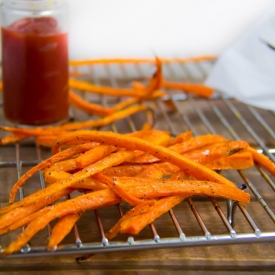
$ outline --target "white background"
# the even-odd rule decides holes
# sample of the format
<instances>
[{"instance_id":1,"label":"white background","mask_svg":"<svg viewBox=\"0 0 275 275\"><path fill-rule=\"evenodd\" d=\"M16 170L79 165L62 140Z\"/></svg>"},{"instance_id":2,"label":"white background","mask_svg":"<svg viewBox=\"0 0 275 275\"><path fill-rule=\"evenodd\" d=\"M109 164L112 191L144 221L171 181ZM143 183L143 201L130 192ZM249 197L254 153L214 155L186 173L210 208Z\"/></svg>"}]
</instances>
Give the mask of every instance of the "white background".
<instances>
[{"instance_id":1,"label":"white background","mask_svg":"<svg viewBox=\"0 0 275 275\"><path fill-rule=\"evenodd\" d=\"M150 0L67 0L70 12L69 35L70 58L74 59L106 57L151 57L155 54L161 57L182 57L206 54L219 54L237 39L266 11L275 4L274 0Z\"/></svg>"},{"instance_id":2,"label":"white background","mask_svg":"<svg viewBox=\"0 0 275 275\"><path fill-rule=\"evenodd\" d=\"M69 40L70 50L70 58L121 57L149 57L155 54L162 57L181 57L205 54L219 54L228 47L273 5L275 1L269 0L165 0L68 0L70 11L70 36Z\"/></svg>"}]
</instances>

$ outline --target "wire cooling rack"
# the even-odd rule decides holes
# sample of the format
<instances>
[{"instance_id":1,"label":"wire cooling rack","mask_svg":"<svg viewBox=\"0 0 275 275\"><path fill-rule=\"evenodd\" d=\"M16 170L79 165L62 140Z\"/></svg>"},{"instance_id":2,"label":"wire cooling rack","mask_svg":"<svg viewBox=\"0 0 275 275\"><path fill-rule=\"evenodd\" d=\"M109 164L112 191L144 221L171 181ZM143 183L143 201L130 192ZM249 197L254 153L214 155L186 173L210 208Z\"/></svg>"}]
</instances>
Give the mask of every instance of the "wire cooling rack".
<instances>
[{"instance_id":1,"label":"wire cooling rack","mask_svg":"<svg viewBox=\"0 0 275 275\"><path fill-rule=\"evenodd\" d=\"M275 207L275 189L274 178L257 165L255 167L244 171L226 171L222 174L242 187L251 195L251 203L245 206L237 202L207 197L194 197L186 200L162 216L136 236L119 236L112 240L105 239L105 232L127 211L129 206L123 204L112 207L86 212L81 218L70 234L65 239L56 251L50 252L46 249L47 239L51 233L51 225L37 234L25 248L10 257L24 257L62 255L78 255L109 252L210 245L217 245L275 241L274 213ZM170 131L173 136L190 129L196 135L210 133L223 135L229 139L245 139L256 149L268 156L271 160L275 161L275 113L246 105L218 93L210 100L185 94L181 91L170 90L168 96L153 102L146 102L154 112L155 128ZM0 199L1 207L7 205L9 192L13 184L21 174L50 155L50 151L35 145L33 141L25 141L17 144L0 147ZM124 87L129 86L132 80L146 81L153 71L153 64L136 64L110 64L87 66L82 66L77 69L83 79L92 81L96 84ZM214 61L203 61L205 62L169 63L164 65L163 69L165 78L174 81L180 81L200 83L204 80L212 66ZM150 112L142 112L112 124L101 129L124 133L139 130L145 121L152 123L152 117ZM45 186L42 174L37 174L19 191L19 200L34 191ZM107 106L117 103L117 99L111 97L93 96L87 93L79 92L86 99ZM70 113L71 120L84 120L93 118L72 107ZM0 245L4 247L13 240L21 230L0 237ZM0 118L1 125L5 123L1 109ZM174 108L168 108L172 103Z\"/></svg>"}]
</instances>

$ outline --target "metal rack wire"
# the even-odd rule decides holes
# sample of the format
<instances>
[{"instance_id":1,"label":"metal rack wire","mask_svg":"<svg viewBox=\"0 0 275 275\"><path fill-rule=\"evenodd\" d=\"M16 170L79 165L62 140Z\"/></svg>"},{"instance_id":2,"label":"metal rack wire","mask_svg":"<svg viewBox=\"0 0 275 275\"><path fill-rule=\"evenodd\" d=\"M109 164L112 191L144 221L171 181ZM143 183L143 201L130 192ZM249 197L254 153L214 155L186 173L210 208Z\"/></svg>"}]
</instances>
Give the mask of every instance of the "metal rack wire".
<instances>
[{"instance_id":1,"label":"metal rack wire","mask_svg":"<svg viewBox=\"0 0 275 275\"><path fill-rule=\"evenodd\" d=\"M120 237L112 241L106 239L104 232L109 229L127 209L127 205L119 205L106 210L99 210L91 211L74 227L74 231L56 251L48 252L44 241L51 233L50 225L37 239L12 257L25 257L59 255L73 255L136 250L183 247L188 246L218 245L254 242L266 242L275 241L275 212L274 193L275 189L274 178L257 165L247 171L227 171L222 174L243 187L247 187L247 191L251 194L251 204L247 206L237 202L207 198L190 198L158 219L139 235L133 236ZM219 93L211 100L203 99L188 95L178 91L169 91L169 96L149 103L155 111L156 128L169 131L174 135L187 130L192 130L194 135L209 133L221 134L231 139L245 139L253 146L268 156L271 160L275 161L275 112L264 110L243 104ZM13 146L1 147L0 170L0 190L9 190L14 181L28 168L38 163L51 152L30 143L23 142ZM107 84L116 87L128 85L132 79L146 80L152 71L152 66L147 64L138 65L134 64L120 65L106 65L88 66L84 68L84 77L98 84ZM212 65L212 61L164 64L164 74L166 79L177 80L189 82L202 82ZM148 120L148 114L146 112L130 117L104 128L122 133L139 130L143 121ZM19 199L23 198L30 190L45 187L43 176L39 174L30 181L19 193ZM83 92L82 96L107 106L115 103L115 99L110 97L91 97ZM71 117L77 120L88 119L84 114L72 108ZM6 245L14 235L10 234L1 237L0 245ZM3 207L8 200L5 192L1 192L0 202ZM174 109L167 107L167 102L173 103Z\"/></svg>"}]
</instances>

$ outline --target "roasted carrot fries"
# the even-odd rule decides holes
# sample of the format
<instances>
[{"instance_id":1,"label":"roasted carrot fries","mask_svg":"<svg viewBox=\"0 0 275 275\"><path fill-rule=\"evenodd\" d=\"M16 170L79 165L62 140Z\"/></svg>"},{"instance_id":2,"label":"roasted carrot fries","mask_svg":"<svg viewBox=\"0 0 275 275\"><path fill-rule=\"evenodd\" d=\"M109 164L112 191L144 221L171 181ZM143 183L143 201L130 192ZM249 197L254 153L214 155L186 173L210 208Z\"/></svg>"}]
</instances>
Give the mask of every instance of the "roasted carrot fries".
<instances>
[{"instance_id":1,"label":"roasted carrot fries","mask_svg":"<svg viewBox=\"0 0 275 275\"><path fill-rule=\"evenodd\" d=\"M245 203L251 202L249 194L237 188L234 183L210 169L244 169L253 167L254 161L274 175L274 163L263 157L249 146L245 141L231 141L217 135L208 135L193 137L191 132L185 132L173 138L166 132L155 130L145 130L123 135L110 132L104 132L85 130L80 130L59 136L52 148L53 156L32 168L15 183L10 194L10 205L0 209L0 235L28 224L24 232L20 234L16 240L3 250L4 256L18 251L39 231L54 219L59 219L52 232L48 246L49 250L58 249L58 245L85 211L102 207L108 207L123 201L131 205L131 210L122 217L106 234L109 239L113 238L118 234L138 234L143 228L186 198L194 195L216 197L234 200ZM28 178L38 171L43 171L47 187L32 194L17 202L13 202L18 189L26 182ZM79 192L77 197L51 205L55 201L75 190Z\"/></svg>"},{"instance_id":2,"label":"roasted carrot fries","mask_svg":"<svg viewBox=\"0 0 275 275\"><path fill-rule=\"evenodd\" d=\"M147 86L137 81L132 81L132 87L126 88L117 88L97 85L93 83L75 78L72 76L69 80L69 101L71 105L91 115L100 117L99 119L95 119L88 121L68 123L55 127L45 127L33 129L33 131L21 128L16 129L8 127L0 126L0 130L9 131L11 134L0 139L0 145L4 145L16 142L32 137L36 137L36 143L43 146L51 147L56 137L70 131L91 128L99 128L139 112L147 109L147 105L143 105L144 101L150 101L167 95L166 91L160 90L163 88L168 90L172 89L194 94L201 97L210 97L213 93L213 89L200 84L190 83L184 83L172 82L165 79L162 73L162 64L174 62L180 63L204 61L207 60L214 60L216 56L201 56L197 57L182 59L160 59L156 57L155 59L103 59L71 61L70 65L75 71L79 66L116 63L117 64L129 64L127 63L139 64L148 63L156 66L155 72L149 80ZM77 93L80 91L84 91L88 93L111 96L120 98L123 97L118 103L112 106L105 107L101 105L86 100ZM0 90L2 86L0 82Z\"/></svg>"}]
</instances>

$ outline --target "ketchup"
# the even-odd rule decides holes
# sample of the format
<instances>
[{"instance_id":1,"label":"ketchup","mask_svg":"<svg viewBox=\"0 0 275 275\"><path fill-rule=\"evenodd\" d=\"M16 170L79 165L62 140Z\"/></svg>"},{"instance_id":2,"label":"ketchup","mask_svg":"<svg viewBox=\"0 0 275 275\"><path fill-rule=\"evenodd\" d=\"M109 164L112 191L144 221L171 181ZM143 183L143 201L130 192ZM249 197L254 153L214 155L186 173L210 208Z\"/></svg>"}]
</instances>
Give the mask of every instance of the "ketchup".
<instances>
[{"instance_id":1,"label":"ketchup","mask_svg":"<svg viewBox=\"0 0 275 275\"><path fill-rule=\"evenodd\" d=\"M68 50L67 33L63 33L59 31L56 20L51 17L42 17L40 18L29 18L21 19L8 26L2 28L2 52L3 74L3 91L4 113L6 118L12 122L21 124L34 125L40 125L53 123L65 119L68 113Z\"/></svg>"}]
</instances>

